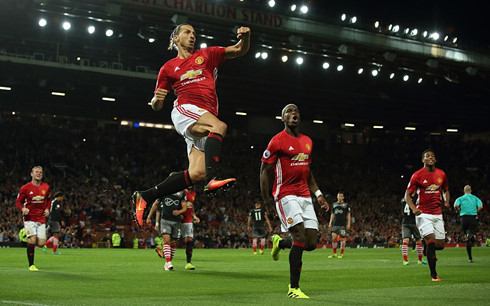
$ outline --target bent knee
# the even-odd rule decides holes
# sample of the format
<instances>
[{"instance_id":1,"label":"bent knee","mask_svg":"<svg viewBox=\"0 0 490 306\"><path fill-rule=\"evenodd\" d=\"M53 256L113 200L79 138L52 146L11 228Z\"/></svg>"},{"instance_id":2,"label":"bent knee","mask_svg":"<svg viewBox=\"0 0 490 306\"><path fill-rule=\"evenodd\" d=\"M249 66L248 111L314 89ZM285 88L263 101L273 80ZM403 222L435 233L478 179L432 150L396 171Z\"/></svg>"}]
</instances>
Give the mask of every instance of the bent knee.
<instances>
[{"instance_id":1,"label":"bent knee","mask_svg":"<svg viewBox=\"0 0 490 306\"><path fill-rule=\"evenodd\" d=\"M225 136L227 129L227 125L226 123L222 121L218 121L213 127L213 128L212 132L217 133L218 133L223 136Z\"/></svg>"},{"instance_id":2,"label":"bent knee","mask_svg":"<svg viewBox=\"0 0 490 306\"><path fill-rule=\"evenodd\" d=\"M194 171L190 169L189 170L189 176L192 182L196 183L204 180L205 178L205 171Z\"/></svg>"}]
</instances>

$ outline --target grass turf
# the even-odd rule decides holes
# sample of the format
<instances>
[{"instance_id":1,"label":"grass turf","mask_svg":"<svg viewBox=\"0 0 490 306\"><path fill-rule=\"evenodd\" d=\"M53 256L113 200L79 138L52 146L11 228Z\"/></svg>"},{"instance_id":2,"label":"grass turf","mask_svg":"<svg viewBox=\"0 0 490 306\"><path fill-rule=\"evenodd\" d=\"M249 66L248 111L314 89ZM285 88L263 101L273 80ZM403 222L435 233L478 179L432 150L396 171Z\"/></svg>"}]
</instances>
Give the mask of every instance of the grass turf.
<instances>
[{"instance_id":1,"label":"grass turf","mask_svg":"<svg viewBox=\"0 0 490 306\"><path fill-rule=\"evenodd\" d=\"M438 252L438 272L443 282L431 282L428 266L417 265L416 254L409 251L410 266L403 266L400 249L347 249L343 259L326 259L333 252L323 249L304 253L300 288L310 296L310 300L291 300L286 296L289 279L288 251L282 251L278 263L270 258L270 250L266 249L264 255L253 255L251 250L233 250L195 249L193 257L194 271L185 271L185 249L178 249L174 261L174 271L163 271L163 261L153 250L136 249L61 249L62 255L56 257L49 249L47 255L40 249L36 249L35 262L40 272L30 272L27 268L26 250L22 248L0 248L0 304L29 305L239 305L277 305L299 303L313 305L421 305L487 305L490 298L490 248L473 248L474 263L468 263L465 248L449 248Z\"/></svg>"}]
</instances>

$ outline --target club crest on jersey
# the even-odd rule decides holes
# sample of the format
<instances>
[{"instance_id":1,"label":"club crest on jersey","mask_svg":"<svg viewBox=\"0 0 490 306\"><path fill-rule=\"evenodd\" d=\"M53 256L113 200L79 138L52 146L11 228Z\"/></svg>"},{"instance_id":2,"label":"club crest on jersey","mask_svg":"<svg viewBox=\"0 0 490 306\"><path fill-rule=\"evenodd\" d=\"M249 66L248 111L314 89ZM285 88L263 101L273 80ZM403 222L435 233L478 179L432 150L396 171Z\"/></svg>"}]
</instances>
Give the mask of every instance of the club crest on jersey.
<instances>
[{"instance_id":1,"label":"club crest on jersey","mask_svg":"<svg viewBox=\"0 0 490 306\"><path fill-rule=\"evenodd\" d=\"M288 224L292 224L293 223L293 219L292 218L288 218L287 221Z\"/></svg>"},{"instance_id":2,"label":"club crest on jersey","mask_svg":"<svg viewBox=\"0 0 490 306\"><path fill-rule=\"evenodd\" d=\"M309 158L309 154L300 153L290 159L293 161L299 161L301 162L308 159Z\"/></svg>"},{"instance_id":3,"label":"club crest on jersey","mask_svg":"<svg viewBox=\"0 0 490 306\"><path fill-rule=\"evenodd\" d=\"M195 60L195 63L200 64L202 64L204 62L204 58L202 56L198 56Z\"/></svg>"},{"instance_id":4,"label":"club crest on jersey","mask_svg":"<svg viewBox=\"0 0 490 306\"><path fill-rule=\"evenodd\" d=\"M192 79L202 74L202 70L200 69L198 70L189 70L185 73L182 75L181 75L180 79L181 81L187 79Z\"/></svg>"},{"instance_id":5,"label":"club crest on jersey","mask_svg":"<svg viewBox=\"0 0 490 306\"><path fill-rule=\"evenodd\" d=\"M309 151L311 151L311 146L308 142L306 145L306 149Z\"/></svg>"},{"instance_id":6,"label":"club crest on jersey","mask_svg":"<svg viewBox=\"0 0 490 306\"><path fill-rule=\"evenodd\" d=\"M440 184L442 183L442 178L440 177L437 178L437 183Z\"/></svg>"}]
</instances>

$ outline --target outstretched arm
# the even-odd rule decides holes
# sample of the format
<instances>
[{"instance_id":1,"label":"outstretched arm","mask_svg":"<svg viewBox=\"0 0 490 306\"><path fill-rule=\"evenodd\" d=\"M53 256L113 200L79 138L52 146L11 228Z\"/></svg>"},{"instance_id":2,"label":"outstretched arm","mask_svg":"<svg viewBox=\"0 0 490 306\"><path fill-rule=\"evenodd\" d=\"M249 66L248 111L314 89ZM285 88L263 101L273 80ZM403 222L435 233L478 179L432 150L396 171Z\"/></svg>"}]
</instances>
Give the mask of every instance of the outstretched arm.
<instances>
[{"instance_id":1,"label":"outstretched arm","mask_svg":"<svg viewBox=\"0 0 490 306\"><path fill-rule=\"evenodd\" d=\"M230 46L226 47L225 53L224 55L225 59L229 59L239 57L244 55L248 52L250 45L250 28L246 27L241 27L237 29L237 38L239 39L238 43L232 46Z\"/></svg>"}]
</instances>

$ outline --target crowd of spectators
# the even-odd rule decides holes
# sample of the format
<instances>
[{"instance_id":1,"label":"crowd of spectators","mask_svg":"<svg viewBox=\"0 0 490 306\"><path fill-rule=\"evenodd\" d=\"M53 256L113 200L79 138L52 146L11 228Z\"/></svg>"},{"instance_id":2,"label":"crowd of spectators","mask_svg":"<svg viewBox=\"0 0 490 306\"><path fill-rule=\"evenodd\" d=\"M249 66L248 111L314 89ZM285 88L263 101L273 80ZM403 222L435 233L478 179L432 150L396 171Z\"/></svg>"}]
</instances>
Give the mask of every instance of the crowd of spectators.
<instances>
[{"instance_id":1,"label":"crowd of spectators","mask_svg":"<svg viewBox=\"0 0 490 306\"><path fill-rule=\"evenodd\" d=\"M133 238L155 234L137 228L132 219L131 194L136 190L146 189L162 180L169 172L186 168L185 144L175 131L124 126L117 123L75 118L62 118L44 115L15 115L4 113L0 115L0 174L0 241L18 241L18 233L23 225L20 211L15 206L15 198L20 187L31 180L30 171L34 165L43 165L45 179L54 191L63 191L65 195L63 210L65 225L60 234L60 246L65 247L91 247L109 232L120 230L129 248ZM421 153L427 146L436 149L438 164L448 175L452 200L461 195L465 184L471 184L475 194L483 201L485 209L479 217L480 227L478 238L481 242L490 236L488 207L490 206L489 165L486 154L490 148L490 140L472 139L467 136L426 136L414 134L386 134L368 135L362 144L353 145L336 140L333 144L320 140L315 148L312 170L320 187L331 204L335 200L337 191L342 190L352 210L352 228L349 232L348 243L381 244L394 247L401 241L401 198L412 173L422 167ZM237 177L237 187L216 197L206 197L202 192L202 185L197 185L196 213L202 221L195 226L195 236L198 247L215 248L249 248L248 213L260 199L259 182L260 158L264 147L250 146L244 138L229 136L224 143L221 167L225 173ZM459 218L452 208L444 210L448 242L460 242L464 239L459 227ZM317 208L320 225L320 243L327 244L331 242L328 227L330 213ZM280 224L274 211L268 211L275 232L280 232Z\"/></svg>"}]
</instances>

